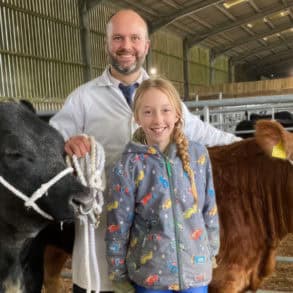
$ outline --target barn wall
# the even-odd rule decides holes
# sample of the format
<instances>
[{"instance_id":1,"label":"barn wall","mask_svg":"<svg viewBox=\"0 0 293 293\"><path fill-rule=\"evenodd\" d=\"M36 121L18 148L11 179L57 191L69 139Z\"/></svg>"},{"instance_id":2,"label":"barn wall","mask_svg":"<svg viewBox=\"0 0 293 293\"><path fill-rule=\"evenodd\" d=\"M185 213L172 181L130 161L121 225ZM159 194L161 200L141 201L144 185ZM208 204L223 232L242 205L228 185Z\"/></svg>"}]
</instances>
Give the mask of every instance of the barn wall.
<instances>
[{"instance_id":1,"label":"barn wall","mask_svg":"<svg viewBox=\"0 0 293 293\"><path fill-rule=\"evenodd\" d=\"M210 83L210 72L209 61L210 57L209 54L209 50L203 48L197 47L193 47L189 52L188 56L189 68L189 91L193 93L195 85L209 85Z\"/></svg>"},{"instance_id":2,"label":"barn wall","mask_svg":"<svg viewBox=\"0 0 293 293\"><path fill-rule=\"evenodd\" d=\"M214 78L212 84L213 85L218 84L225 83L229 82L229 60L227 57L223 56L219 56L219 57L215 59L213 69L214 67Z\"/></svg>"},{"instance_id":3,"label":"barn wall","mask_svg":"<svg viewBox=\"0 0 293 293\"><path fill-rule=\"evenodd\" d=\"M63 102L65 96L82 81L82 76L83 66L81 59L79 41L79 22L77 4L77 0L53 0L49 1L35 0L19 1L7 0L0 2L0 63L1 67L0 76L0 97L11 98L24 98L36 101L41 101L48 104L52 103L51 107L56 107Z\"/></svg>"},{"instance_id":4,"label":"barn wall","mask_svg":"<svg viewBox=\"0 0 293 293\"><path fill-rule=\"evenodd\" d=\"M237 65L235 69L235 82L239 82L254 81L259 79L256 73L253 69L246 65L240 64L242 65Z\"/></svg>"},{"instance_id":5,"label":"barn wall","mask_svg":"<svg viewBox=\"0 0 293 293\"><path fill-rule=\"evenodd\" d=\"M99 5L90 10L89 17L90 36L91 52L91 63L93 67L92 78L93 78L101 74L104 70L107 64L107 56L105 50L105 38L106 24L108 20L115 12L118 9L109 5Z\"/></svg>"},{"instance_id":6,"label":"barn wall","mask_svg":"<svg viewBox=\"0 0 293 293\"><path fill-rule=\"evenodd\" d=\"M183 95L184 81L183 77L182 40L178 37L166 31L158 31L151 36L151 50L150 55L151 63L151 67L156 68L157 74L166 78L170 79L176 87L180 94Z\"/></svg>"},{"instance_id":7,"label":"barn wall","mask_svg":"<svg viewBox=\"0 0 293 293\"><path fill-rule=\"evenodd\" d=\"M13 0L0 0L0 64L1 68L0 77L0 99L14 98L18 99L25 98L31 100L40 111L59 110L65 99L72 90L85 81L84 72L87 68L82 55L80 30L81 26L78 7L78 0L52 0L48 1L36 0L17 1ZM165 30L161 30L151 36L151 45L150 62L152 67L156 67L158 74L164 76L172 81L182 96L184 84L182 38ZM209 51L203 48L195 47L190 50L188 59L189 63L189 89L191 93L195 93L195 87L199 85L207 86L227 80L227 61L221 58L215 60L211 71ZM105 52L105 24L109 18L118 8L108 4L97 6L91 10L89 16L90 56L91 78L101 74L107 63L107 58Z\"/></svg>"}]
</instances>

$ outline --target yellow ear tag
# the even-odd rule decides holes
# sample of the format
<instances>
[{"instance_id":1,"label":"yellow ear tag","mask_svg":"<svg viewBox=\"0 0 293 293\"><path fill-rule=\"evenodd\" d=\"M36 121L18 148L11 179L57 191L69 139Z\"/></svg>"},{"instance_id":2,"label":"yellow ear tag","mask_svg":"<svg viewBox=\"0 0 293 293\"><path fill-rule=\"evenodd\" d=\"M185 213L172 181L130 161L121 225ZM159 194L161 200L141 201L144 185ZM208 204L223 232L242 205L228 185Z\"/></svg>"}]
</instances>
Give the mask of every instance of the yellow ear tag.
<instances>
[{"instance_id":1,"label":"yellow ear tag","mask_svg":"<svg viewBox=\"0 0 293 293\"><path fill-rule=\"evenodd\" d=\"M273 147L272 152L272 157L283 159L286 159L287 158L286 153L284 147L282 143L282 142L281 140L278 144Z\"/></svg>"}]
</instances>

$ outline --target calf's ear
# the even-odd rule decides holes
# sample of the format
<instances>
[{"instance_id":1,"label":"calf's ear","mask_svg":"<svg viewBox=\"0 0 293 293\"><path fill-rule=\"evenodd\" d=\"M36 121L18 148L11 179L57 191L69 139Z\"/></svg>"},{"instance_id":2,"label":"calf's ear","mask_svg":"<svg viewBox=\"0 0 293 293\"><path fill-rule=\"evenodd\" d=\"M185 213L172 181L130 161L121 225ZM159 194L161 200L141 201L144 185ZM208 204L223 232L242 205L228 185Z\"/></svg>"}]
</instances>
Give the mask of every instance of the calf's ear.
<instances>
[{"instance_id":1,"label":"calf's ear","mask_svg":"<svg viewBox=\"0 0 293 293\"><path fill-rule=\"evenodd\" d=\"M283 159L287 159L289 153L286 153L288 136L288 132L276 121L262 120L258 120L255 126L256 131L255 136L256 140L260 147L270 156L271 156Z\"/></svg>"}]
</instances>

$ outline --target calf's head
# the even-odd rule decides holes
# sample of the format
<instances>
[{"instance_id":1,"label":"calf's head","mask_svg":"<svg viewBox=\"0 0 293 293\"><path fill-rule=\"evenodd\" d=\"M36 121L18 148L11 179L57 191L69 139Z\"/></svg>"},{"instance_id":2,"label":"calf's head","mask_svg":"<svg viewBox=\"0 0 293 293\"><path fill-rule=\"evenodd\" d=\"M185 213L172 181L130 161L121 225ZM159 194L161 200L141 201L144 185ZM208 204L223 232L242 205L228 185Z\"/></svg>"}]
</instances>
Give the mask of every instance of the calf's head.
<instances>
[{"instance_id":1,"label":"calf's head","mask_svg":"<svg viewBox=\"0 0 293 293\"><path fill-rule=\"evenodd\" d=\"M66 166L64 159L64 140L58 132L40 119L20 104L12 103L0 103L0 175L13 186L24 194L29 196L35 192L42 184L46 183L67 167ZM84 210L89 209L93 201L87 188L83 187L72 174L68 174L48 189L48 193L35 202L40 208L55 219L59 221L73 220L80 204ZM12 226L16 225L19 227L24 223L39 223L46 220L41 220L41 216L31 209L26 208L23 201L17 197L0 183L0 199L1 201L0 222L8 222Z\"/></svg>"}]
</instances>

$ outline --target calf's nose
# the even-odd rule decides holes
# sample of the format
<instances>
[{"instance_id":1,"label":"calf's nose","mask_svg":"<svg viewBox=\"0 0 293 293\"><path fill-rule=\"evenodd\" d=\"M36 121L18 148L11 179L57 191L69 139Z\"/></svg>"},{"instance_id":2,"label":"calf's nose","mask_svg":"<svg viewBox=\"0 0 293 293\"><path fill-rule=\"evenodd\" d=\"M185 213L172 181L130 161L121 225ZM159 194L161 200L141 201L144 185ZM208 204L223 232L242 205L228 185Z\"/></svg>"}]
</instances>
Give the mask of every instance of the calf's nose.
<instances>
[{"instance_id":1,"label":"calf's nose","mask_svg":"<svg viewBox=\"0 0 293 293\"><path fill-rule=\"evenodd\" d=\"M91 194L89 190L88 192L84 193L79 193L72 196L71 200L72 204L76 207L79 212L81 210L86 213L88 211L93 207L94 201L95 200Z\"/></svg>"}]
</instances>

